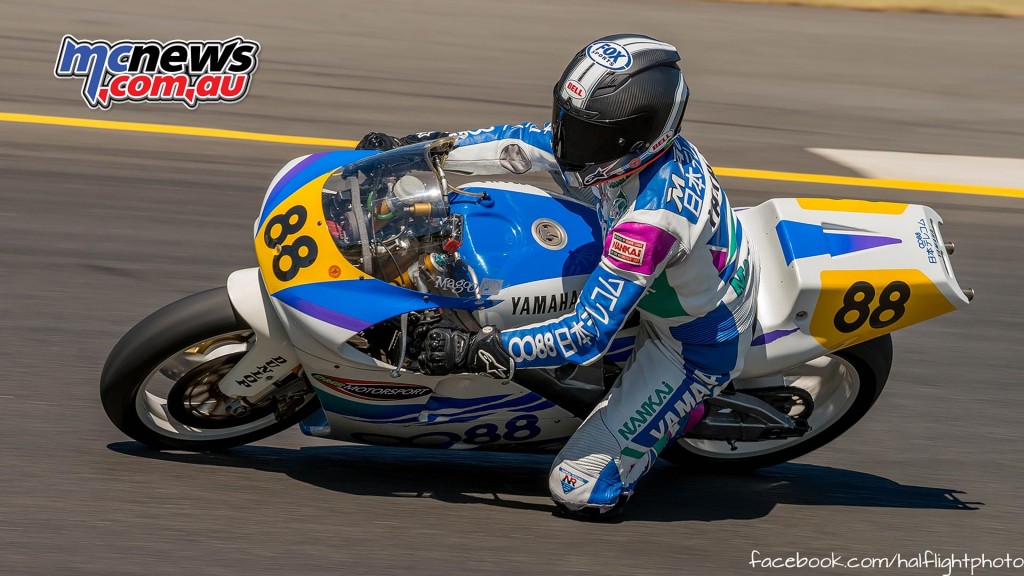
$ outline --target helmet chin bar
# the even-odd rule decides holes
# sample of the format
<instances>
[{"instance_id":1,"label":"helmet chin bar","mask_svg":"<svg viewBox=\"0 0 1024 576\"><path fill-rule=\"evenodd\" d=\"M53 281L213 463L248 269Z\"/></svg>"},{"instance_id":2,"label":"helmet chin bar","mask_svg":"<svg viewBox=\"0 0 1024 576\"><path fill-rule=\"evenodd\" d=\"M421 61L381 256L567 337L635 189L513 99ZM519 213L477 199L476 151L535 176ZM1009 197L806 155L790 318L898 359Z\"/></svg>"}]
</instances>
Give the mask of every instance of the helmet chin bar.
<instances>
[{"instance_id":1,"label":"helmet chin bar","mask_svg":"<svg viewBox=\"0 0 1024 576\"><path fill-rule=\"evenodd\" d=\"M566 170L564 173L567 180L571 180L570 185L576 187L588 187L600 185L608 181L626 177L642 170L666 153L671 147L667 142L664 147L646 158L643 154L625 156L616 160L598 165L592 165L579 170ZM637 161L635 166L629 166L635 160Z\"/></svg>"}]
</instances>

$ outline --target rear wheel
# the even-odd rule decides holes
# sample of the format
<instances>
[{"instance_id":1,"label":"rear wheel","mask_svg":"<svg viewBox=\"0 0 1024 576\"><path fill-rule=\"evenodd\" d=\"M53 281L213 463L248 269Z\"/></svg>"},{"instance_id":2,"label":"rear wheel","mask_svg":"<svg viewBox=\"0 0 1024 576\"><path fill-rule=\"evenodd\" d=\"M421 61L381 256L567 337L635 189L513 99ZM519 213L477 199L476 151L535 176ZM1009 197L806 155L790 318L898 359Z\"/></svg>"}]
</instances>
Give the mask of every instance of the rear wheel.
<instances>
[{"instance_id":1,"label":"rear wheel","mask_svg":"<svg viewBox=\"0 0 1024 576\"><path fill-rule=\"evenodd\" d=\"M255 343L255 335L246 322L234 313L226 289L222 287L190 296L164 307L140 322L121 339L108 356L101 377L101 400L108 417L125 434L153 448L204 451L225 449L262 439L292 426L320 407L315 395L300 372L256 405L239 409L239 403L219 392L219 382Z\"/></svg>"},{"instance_id":2,"label":"rear wheel","mask_svg":"<svg viewBox=\"0 0 1024 576\"><path fill-rule=\"evenodd\" d=\"M779 464L807 454L827 444L847 431L868 412L882 392L890 371L893 351L891 337L886 335L791 368L783 373L786 385L801 388L812 396L814 408L808 420L811 430L802 437L754 442L737 442L735 451L726 441L681 438L664 450L660 456L671 462L694 470L726 472L746 471Z\"/></svg>"}]
</instances>

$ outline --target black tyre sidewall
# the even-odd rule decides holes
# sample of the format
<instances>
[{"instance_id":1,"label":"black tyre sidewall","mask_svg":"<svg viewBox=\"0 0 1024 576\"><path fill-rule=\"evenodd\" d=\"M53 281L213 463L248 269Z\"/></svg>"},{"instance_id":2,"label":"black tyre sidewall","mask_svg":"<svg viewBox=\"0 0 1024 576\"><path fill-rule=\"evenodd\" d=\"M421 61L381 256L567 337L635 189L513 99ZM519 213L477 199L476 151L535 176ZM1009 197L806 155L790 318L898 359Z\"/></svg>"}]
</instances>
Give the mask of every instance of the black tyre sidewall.
<instances>
[{"instance_id":1,"label":"black tyre sidewall","mask_svg":"<svg viewBox=\"0 0 1024 576\"><path fill-rule=\"evenodd\" d=\"M157 449L178 449L194 451L215 451L245 444L273 435L295 424L319 408L319 402L313 399L291 416L266 427L233 437L210 440L193 440L176 438L158 433L144 424L136 411L136 399L145 380L153 370L171 356L191 345L212 337L249 328L248 324L234 312L225 286L195 294L168 305L144 319L127 332L113 348L103 367L100 384L100 396L106 414L116 427L131 438Z\"/></svg>"},{"instance_id":2,"label":"black tyre sidewall","mask_svg":"<svg viewBox=\"0 0 1024 576\"><path fill-rule=\"evenodd\" d=\"M717 458L695 453L687 449L678 441L665 448L660 456L673 464L685 467L689 470L707 472L744 472L780 464L807 454L824 446L847 431L867 413L878 399L887 381L892 362L893 350L891 336L887 335L838 351L834 355L848 362L856 371L861 382L858 393L851 408L827 429L806 441L777 452L745 458Z\"/></svg>"}]
</instances>

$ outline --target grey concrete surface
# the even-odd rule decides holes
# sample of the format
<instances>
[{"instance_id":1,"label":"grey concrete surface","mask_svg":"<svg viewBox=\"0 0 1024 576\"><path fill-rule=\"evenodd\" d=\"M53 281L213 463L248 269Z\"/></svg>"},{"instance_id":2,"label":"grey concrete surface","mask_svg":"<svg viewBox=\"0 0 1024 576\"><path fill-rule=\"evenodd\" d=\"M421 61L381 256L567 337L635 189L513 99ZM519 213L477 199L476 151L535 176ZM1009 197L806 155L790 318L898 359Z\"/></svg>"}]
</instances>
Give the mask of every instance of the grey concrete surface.
<instances>
[{"instance_id":1,"label":"grey concrete surface","mask_svg":"<svg viewBox=\"0 0 1024 576\"><path fill-rule=\"evenodd\" d=\"M141 449L108 424L98 401L98 375L108 350L131 325L166 302L221 283L232 270L254 264L249 236L263 190L281 164L309 149L293 146L0 123L0 345L6 370L0 385L0 574L547 574L754 574L749 555L838 554L847 557L936 552L1024 556L1020 351L1023 200L726 179L734 204L754 204L772 196L811 195L887 198L930 204L945 217L944 235L959 246L953 261L962 284L979 290L970 309L895 334L897 360L888 387L874 411L845 437L801 461L746 476L711 476L660 465L645 481L620 524L579 524L551 517L544 482L549 457L411 451L330 444L305 438L296 430L223 455L158 454ZM545 120L551 84L572 52L591 38L618 30L649 33L681 45L694 94L685 130L715 165L846 174L843 169L803 151L808 146L1021 157L1023 153L1024 21L658 1L631 6L620 2L211 2L141 3L0 1L0 111L181 124L353 139L365 132L477 127L507 120ZM59 39L67 32L82 38L222 38L239 33L262 42L261 64L248 100L232 106L124 105L104 114L86 110L77 83L51 77ZM942 575L942 569L890 571Z\"/></svg>"}]
</instances>

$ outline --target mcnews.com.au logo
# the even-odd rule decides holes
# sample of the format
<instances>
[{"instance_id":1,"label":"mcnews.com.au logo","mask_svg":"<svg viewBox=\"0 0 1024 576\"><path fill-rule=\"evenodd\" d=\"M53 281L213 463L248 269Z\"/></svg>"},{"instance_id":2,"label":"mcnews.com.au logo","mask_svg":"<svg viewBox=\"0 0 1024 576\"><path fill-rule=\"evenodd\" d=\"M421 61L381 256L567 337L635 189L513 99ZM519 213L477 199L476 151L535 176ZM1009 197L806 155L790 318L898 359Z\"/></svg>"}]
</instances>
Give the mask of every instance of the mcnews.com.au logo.
<instances>
[{"instance_id":1,"label":"mcnews.com.au logo","mask_svg":"<svg viewBox=\"0 0 1024 576\"><path fill-rule=\"evenodd\" d=\"M62 40L54 71L56 78L82 78L82 97L90 108L107 110L115 102L179 102L191 109L208 102L238 102L247 95L253 74L258 66L259 43L239 36L221 41L189 41L123 40L112 43L105 40L79 40L68 34Z\"/></svg>"}]
</instances>

